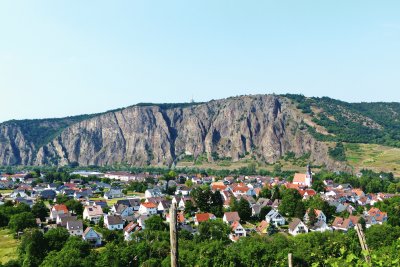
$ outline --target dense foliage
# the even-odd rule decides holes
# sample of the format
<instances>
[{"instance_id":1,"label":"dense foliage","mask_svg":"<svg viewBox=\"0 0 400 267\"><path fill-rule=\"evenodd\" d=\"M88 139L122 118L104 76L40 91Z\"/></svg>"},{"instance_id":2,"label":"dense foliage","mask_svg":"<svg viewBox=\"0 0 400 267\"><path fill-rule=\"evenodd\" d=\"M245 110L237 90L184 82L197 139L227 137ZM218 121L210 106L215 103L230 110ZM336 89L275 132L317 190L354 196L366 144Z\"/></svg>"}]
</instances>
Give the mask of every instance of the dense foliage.
<instances>
[{"instance_id":1,"label":"dense foliage","mask_svg":"<svg viewBox=\"0 0 400 267\"><path fill-rule=\"evenodd\" d=\"M331 135L326 135L316 132L314 128L309 127L310 131L318 140L357 143L372 143L400 147L400 103L349 103L325 97L319 98L316 97L308 98L302 95L286 94L285 96L292 100L303 112L311 115L315 123L324 127ZM311 106L323 111L316 113L312 112Z\"/></svg>"}]
</instances>

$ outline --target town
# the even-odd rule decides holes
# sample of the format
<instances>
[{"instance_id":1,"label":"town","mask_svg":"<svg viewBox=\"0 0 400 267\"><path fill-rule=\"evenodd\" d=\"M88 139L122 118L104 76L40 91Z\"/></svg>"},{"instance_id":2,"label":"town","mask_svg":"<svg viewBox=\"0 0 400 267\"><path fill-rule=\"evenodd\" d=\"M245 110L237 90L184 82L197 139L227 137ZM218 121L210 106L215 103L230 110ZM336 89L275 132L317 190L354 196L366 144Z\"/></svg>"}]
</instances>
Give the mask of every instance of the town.
<instances>
[{"instance_id":1,"label":"town","mask_svg":"<svg viewBox=\"0 0 400 267\"><path fill-rule=\"evenodd\" d=\"M313 174L309 165L303 173L295 173L291 179L258 175L217 177L170 172L165 175L145 173L116 172L74 171L69 174L74 178L63 181L52 175L41 174L28 172L12 174L1 173L0 184L1 191L0 205L24 205L41 210L34 219L35 225L26 225L40 228L44 233L54 228L65 228L71 236L77 236L88 242L95 248L104 245L104 234L109 235L108 231L114 231L122 234L125 241L131 241L137 233L146 228L146 221L157 216L157 222L170 223L169 212L171 205L176 205L178 212L177 218L179 229L184 230L194 235L198 234L199 225L207 221L220 220L230 228L229 239L233 242L254 234L269 235L279 232L294 236L311 232L338 231L347 232L360 223L364 229L377 224L382 224L388 221L388 213L379 209L376 204L400 195L386 192L366 193L361 188L354 188L348 183L338 184L331 180L324 180L318 191L313 188ZM17 236L23 235L24 226L16 226ZM25 218L23 224L29 220Z\"/></svg>"}]
</instances>

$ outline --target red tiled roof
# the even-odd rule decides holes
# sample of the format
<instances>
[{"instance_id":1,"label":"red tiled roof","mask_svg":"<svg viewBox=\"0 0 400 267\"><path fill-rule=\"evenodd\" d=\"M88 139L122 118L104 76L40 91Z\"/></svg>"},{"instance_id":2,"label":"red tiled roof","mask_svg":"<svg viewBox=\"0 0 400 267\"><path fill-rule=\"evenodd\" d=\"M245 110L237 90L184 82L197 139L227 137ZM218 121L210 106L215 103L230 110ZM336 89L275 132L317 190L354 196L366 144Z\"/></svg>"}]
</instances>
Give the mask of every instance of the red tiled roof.
<instances>
[{"instance_id":1,"label":"red tiled roof","mask_svg":"<svg viewBox=\"0 0 400 267\"><path fill-rule=\"evenodd\" d=\"M209 213L199 213L195 215L196 217L197 222L200 222L198 223L203 222L208 220L215 215L212 215L214 214Z\"/></svg>"},{"instance_id":2,"label":"red tiled roof","mask_svg":"<svg viewBox=\"0 0 400 267\"><path fill-rule=\"evenodd\" d=\"M65 206L67 205L61 204L57 204L53 206L53 209L56 211L64 211L62 212L67 213L69 212L67 207Z\"/></svg>"},{"instance_id":3,"label":"red tiled roof","mask_svg":"<svg viewBox=\"0 0 400 267\"><path fill-rule=\"evenodd\" d=\"M142 203L140 204L147 208L156 208L157 207L154 203L150 202L145 202L147 203Z\"/></svg>"}]
</instances>

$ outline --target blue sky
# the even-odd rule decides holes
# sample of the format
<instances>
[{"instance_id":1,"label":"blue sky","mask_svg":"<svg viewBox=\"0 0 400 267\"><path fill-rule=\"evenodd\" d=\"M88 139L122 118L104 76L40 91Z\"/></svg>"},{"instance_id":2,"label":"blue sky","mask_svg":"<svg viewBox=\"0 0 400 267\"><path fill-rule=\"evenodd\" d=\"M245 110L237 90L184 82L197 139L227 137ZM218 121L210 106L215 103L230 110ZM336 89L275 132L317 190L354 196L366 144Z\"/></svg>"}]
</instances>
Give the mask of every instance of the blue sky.
<instances>
[{"instance_id":1,"label":"blue sky","mask_svg":"<svg viewBox=\"0 0 400 267\"><path fill-rule=\"evenodd\" d=\"M367 101L400 101L400 1L297 1L103 1L0 1L0 121L12 119L54 117L98 112L130 105L140 102L188 102L193 97L196 102L245 94L270 93L301 93L308 96L327 96L352 102Z\"/></svg>"}]
</instances>

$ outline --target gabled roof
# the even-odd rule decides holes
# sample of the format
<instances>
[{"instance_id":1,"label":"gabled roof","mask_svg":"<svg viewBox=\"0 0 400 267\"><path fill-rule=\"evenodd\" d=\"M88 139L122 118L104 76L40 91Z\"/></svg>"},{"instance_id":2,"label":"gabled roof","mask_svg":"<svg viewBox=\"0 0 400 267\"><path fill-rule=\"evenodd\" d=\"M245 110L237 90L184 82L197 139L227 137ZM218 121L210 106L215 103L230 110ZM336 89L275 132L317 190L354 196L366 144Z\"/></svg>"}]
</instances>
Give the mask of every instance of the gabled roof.
<instances>
[{"instance_id":1,"label":"gabled roof","mask_svg":"<svg viewBox=\"0 0 400 267\"><path fill-rule=\"evenodd\" d=\"M83 230L83 225L82 221L78 220L74 220L72 221L68 221L66 226L68 230Z\"/></svg>"},{"instance_id":2,"label":"gabled roof","mask_svg":"<svg viewBox=\"0 0 400 267\"><path fill-rule=\"evenodd\" d=\"M238 227L242 227L242 225L238 222L240 221L235 221L231 224L231 228L234 232Z\"/></svg>"},{"instance_id":3,"label":"gabled roof","mask_svg":"<svg viewBox=\"0 0 400 267\"><path fill-rule=\"evenodd\" d=\"M157 208L156 204L155 204L151 202L144 202L146 203L142 203L140 204L146 208Z\"/></svg>"},{"instance_id":4,"label":"gabled roof","mask_svg":"<svg viewBox=\"0 0 400 267\"><path fill-rule=\"evenodd\" d=\"M298 218L293 218L291 222L289 224L289 230L294 231L297 226L302 223L303 225L304 223Z\"/></svg>"},{"instance_id":5,"label":"gabled roof","mask_svg":"<svg viewBox=\"0 0 400 267\"><path fill-rule=\"evenodd\" d=\"M85 211L86 209L89 216L94 216L103 215L103 211L101 207L102 206L94 206L86 206L85 209Z\"/></svg>"},{"instance_id":6,"label":"gabled roof","mask_svg":"<svg viewBox=\"0 0 400 267\"><path fill-rule=\"evenodd\" d=\"M197 213L199 214L195 214L195 216L198 223L203 222L208 220L214 217L215 217L215 215L211 213Z\"/></svg>"},{"instance_id":7,"label":"gabled roof","mask_svg":"<svg viewBox=\"0 0 400 267\"><path fill-rule=\"evenodd\" d=\"M107 218L106 219L108 223L108 225L112 225L123 224L123 221L121 216L117 215L109 215L105 217Z\"/></svg>"},{"instance_id":8,"label":"gabled roof","mask_svg":"<svg viewBox=\"0 0 400 267\"><path fill-rule=\"evenodd\" d=\"M293 180L293 183L302 183L304 184L306 180L306 174L302 173L295 173Z\"/></svg>"},{"instance_id":9,"label":"gabled roof","mask_svg":"<svg viewBox=\"0 0 400 267\"><path fill-rule=\"evenodd\" d=\"M64 213L68 213L69 212L67 206L63 204L58 204L54 205L52 209L58 212L63 211Z\"/></svg>"},{"instance_id":10,"label":"gabled roof","mask_svg":"<svg viewBox=\"0 0 400 267\"><path fill-rule=\"evenodd\" d=\"M229 222L238 221L240 221L240 218L238 212L234 211L236 212L225 212L224 215L225 220Z\"/></svg>"},{"instance_id":11,"label":"gabled roof","mask_svg":"<svg viewBox=\"0 0 400 267\"><path fill-rule=\"evenodd\" d=\"M125 227L123 231L129 233L137 231L139 231L143 228L139 226L139 224L132 222L130 223Z\"/></svg>"}]
</instances>

